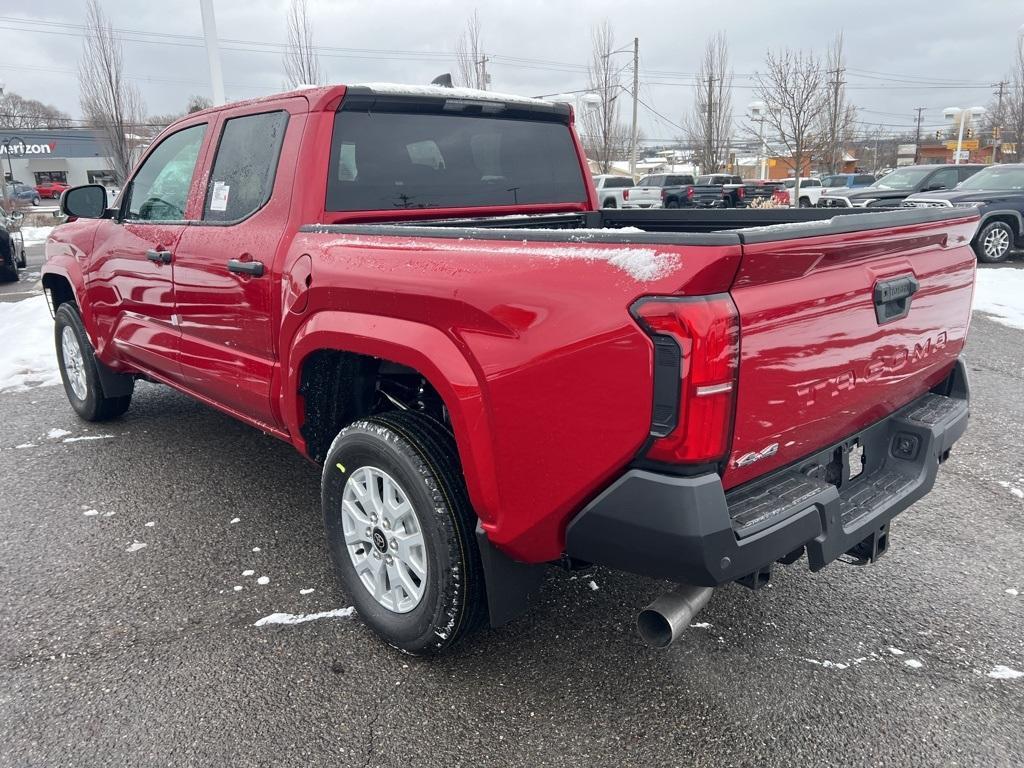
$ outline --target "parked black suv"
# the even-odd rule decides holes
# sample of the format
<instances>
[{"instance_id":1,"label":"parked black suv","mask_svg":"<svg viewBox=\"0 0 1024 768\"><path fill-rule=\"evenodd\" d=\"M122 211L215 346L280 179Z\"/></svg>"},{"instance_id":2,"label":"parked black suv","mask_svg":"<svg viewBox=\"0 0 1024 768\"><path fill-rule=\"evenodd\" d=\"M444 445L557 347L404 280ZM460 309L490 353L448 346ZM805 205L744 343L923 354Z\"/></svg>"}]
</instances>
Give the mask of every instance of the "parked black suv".
<instances>
[{"instance_id":1,"label":"parked black suv","mask_svg":"<svg viewBox=\"0 0 1024 768\"><path fill-rule=\"evenodd\" d=\"M910 194L951 189L987 166L979 164L962 164L960 165L921 165L901 167L882 177L869 186L855 189L845 192L837 192L821 196L818 207L898 207Z\"/></svg>"},{"instance_id":2,"label":"parked black suv","mask_svg":"<svg viewBox=\"0 0 1024 768\"><path fill-rule=\"evenodd\" d=\"M908 207L977 208L981 216L979 227L972 244L979 260L983 262L1001 262L1008 258L1013 248L1024 246L1024 164L990 165L962 183L955 189L941 192L925 192L909 196L902 205Z\"/></svg>"}]
</instances>

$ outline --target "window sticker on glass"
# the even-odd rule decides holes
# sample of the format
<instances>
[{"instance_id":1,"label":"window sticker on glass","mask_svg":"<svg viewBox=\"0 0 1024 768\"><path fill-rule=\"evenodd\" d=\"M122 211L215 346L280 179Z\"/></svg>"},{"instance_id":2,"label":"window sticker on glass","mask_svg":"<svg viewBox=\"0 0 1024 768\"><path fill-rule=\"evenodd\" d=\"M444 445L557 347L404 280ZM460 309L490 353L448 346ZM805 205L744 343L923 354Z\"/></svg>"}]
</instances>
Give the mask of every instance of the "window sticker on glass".
<instances>
[{"instance_id":1,"label":"window sticker on glass","mask_svg":"<svg viewBox=\"0 0 1024 768\"><path fill-rule=\"evenodd\" d=\"M227 207L230 190L230 185L220 181L214 182L210 206L210 210L221 211L225 211Z\"/></svg>"}]
</instances>

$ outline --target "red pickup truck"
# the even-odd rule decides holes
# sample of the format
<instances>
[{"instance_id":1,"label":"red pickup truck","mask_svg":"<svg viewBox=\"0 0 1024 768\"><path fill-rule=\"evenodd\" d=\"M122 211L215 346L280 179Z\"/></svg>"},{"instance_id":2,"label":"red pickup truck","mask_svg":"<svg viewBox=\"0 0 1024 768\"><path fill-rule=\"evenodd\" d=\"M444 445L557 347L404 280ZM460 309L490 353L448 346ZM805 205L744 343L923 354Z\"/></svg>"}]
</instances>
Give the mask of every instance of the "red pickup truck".
<instances>
[{"instance_id":1,"label":"red pickup truck","mask_svg":"<svg viewBox=\"0 0 1024 768\"><path fill-rule=\"evenodd\" d=\"M599 564L681 584L639 615L640 632L658 646L672 641L720 583L765 584L774 563L805 559L813 571L842 556L872 562L888 547L890 520L930 490L938 469L968 423L968 386L960 356L969 322L975 263L970 244L979 217L970 209L857 210L600 210L567 105L457 89L376 85L309 89L192 113L167 129L148 149L112 210L101 186L72 187L61 200L69 221L49 238L42 285L54 311L57 358L71 405L84 420L113 419L128 410L136 379L165 383L285 441L322 466L322 504L330 550L341 582L363 619L388 642L414 654L440 651L486 620L497 626L523 611L547 564Z\"/></svg>"}]
</instances>

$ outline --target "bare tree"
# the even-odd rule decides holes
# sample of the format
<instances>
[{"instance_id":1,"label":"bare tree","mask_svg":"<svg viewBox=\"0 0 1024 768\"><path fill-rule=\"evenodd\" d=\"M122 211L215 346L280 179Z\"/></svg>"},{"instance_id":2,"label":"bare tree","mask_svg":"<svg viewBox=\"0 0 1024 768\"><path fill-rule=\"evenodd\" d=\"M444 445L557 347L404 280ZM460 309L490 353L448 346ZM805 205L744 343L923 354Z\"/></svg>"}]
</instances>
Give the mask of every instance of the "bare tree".
<instances>
[{"instance_id":1,"label":"bare tree","mask_svg":"<svg viewBox=\"0 0 1024 768\"><path fill-rule=\"evenodd\" d=\"M1008 92L1005 98L999 123L1002 131L1001 141L1005 143L1011 143L1015 145L1015 158L1018 163L1024 155L1024 49L1018 48L1015 58L1015 65L1010 77Z\"/></svg>"},{"instance_id":2,"label":"bare tree","mask_svg":"<svg viewBox=\"0 0 1024 768\"><path fill-rule=\"evenodd\" d=\"M721 170L727 163L729 142L732 130L732 113L731 92L733 75L729 67L728 44L724 33L720 32L706 41L703 58L696 76L693 111L684 121L685 135L688 142L695 150L695 159L702 173L711 173Z\"/></svg>"},{"instance_id":3,"label":"bare tree","mask_svg":"<svg viewBox=\"0 0 1024 768\"><path fill-rule=\"evenodd\" d=\"M80 105L87 122L103 131L109 144L117 183L122 185L130 172L141 138L138 133L138 127L142 122L145 109L140 92L124 75L123 52L120 42L115 36L98 0L89 0L87 8L87 29L79 71Z\"/></svg>"},{"instance_id":4,"label":"bare tree","mask_svg":"<svg viewBox=\"0 0 1024 768\"><path fill-rule=\"evenodd\" d=\"M825 63L827 78L823 94L824 106L820 117L821 123L817 131L821 141L818 154L829 173L839 173L842 169L845 145L850 141L856 119L856 108L847 101L845 83L843 76L845 70L844 37L841 31L836 36L828 50Z\"/></svg>"},{"instance_id":5,"label":"bare tree","mask_svg":"<svg viewBox=\"0 0 1024 768\"><path fill-rule=\"evenodd\" d=\"M811 52L795 51L787 48L777 53L767 52L764 72L755 73L755 97L764 103L765 123L770 133L786 148L795 177L793 204L798 206L800 195L800 177L813 149L820 140L818 132L825 103L822 97L823 75L819 60Z\"/></svg>"},{"instance_id":6,"label":"bare tree","mask_svg":"<svg viewBox=\"0 0 1024 768\"><path fill-rule=\"evenodd\" d=\"M15 93L8 92L0 95L0 129L67 128L71 126L71 116L53 106L45 104L33 99L27 99Z\"/></svg>"},{"instance_id":7,"label":"bare tree","mask_svg":"<svg viewBox=\"0 0 1024 768\"><path fill-rule=\"evenodd\" d=\"M458 76L458 85L483 90L487 90L486 58L482 46L482 27L478 12L475 8L472 14L467 21L466 26L456 43L455 49L457 62Z\"/></svg>"},{"instance_id":8,"label":"bare tree","mask_svg":"<svg viewBox=\"0 0 1024 768\"><path fill-rule=\"evenodd\" d=\"M283 60L288 88L294 88L301 85L317 85L323 82L319 58L314 48L312 25L308 12L306 0L290 0L287 21L287 31L288 41Z\"/></svg>"},{"instance_id":9,"label":"bare tree","mask_svg":"<svg viewBox=\"0 0 1024 768\"><path fill-rule=\"evenodd\" d=\"M185 110L181 111L152 115L147 118L146 123L149 130L140 132L155 135L172 123L187 115L212 107L212 100L207 97L193 94L188 99Z\"/></svg>"},{"instance_id":10,"label":"bare tree","mask_svg":"<svg viewBox=\"0 0 1024 768\"><path fill-rule=\"evenodd\" d=\"M619 98L623 91L620 72L612 59L612 54L615 50L614 34L610 23L606 20L591 28L592 47L591 62L588 68L588 88L592 101L583 111L581 122L585 152L590 159L597 163L602 173L609 173L614 159L622 159L631 141L630 128L619 120Z\"/></svg>"}]
</instances>

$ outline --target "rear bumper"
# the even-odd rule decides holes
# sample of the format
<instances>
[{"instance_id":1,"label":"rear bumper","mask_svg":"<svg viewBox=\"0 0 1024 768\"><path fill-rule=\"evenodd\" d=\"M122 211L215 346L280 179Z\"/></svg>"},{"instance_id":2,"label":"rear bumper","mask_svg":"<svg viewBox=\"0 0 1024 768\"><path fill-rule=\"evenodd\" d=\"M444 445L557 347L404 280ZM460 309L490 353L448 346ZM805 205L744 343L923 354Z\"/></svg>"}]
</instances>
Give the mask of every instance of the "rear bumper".
<instances>
[{"instance_id":1,"label":"rear bumper","mask_svg":"<svg viewBox=\"0 0 1024 768\"><path fill-rule=\"evenodd\" d=\"M638 202L624 202L622 206L623 209L658 209L663 208L663 204L661 200L656 201L646 202L636 203Z\"/></svg>"},{"instance_id":2,"label":"rear bumper","mask_svg":"<svg viewBox=\"0 0 1024 768\"><path fill-rule=\"evenodd\" d=\"M940 465L967 428L969 393L964 364L959 360L944 385L848 439L789 467L725 493L717 473L685 478L635 469L626 472L573 519L566 532L566 553L574 558L648 576L702 586L714 586L762 572L778 560L806 552L810 569L816 571L867 540L884 549L890 520L931 490ZM856 454L856 445L863 451L863 471L857 474L849 457Z\"/></svg>"}]
</instances>

